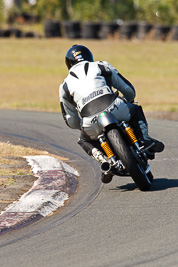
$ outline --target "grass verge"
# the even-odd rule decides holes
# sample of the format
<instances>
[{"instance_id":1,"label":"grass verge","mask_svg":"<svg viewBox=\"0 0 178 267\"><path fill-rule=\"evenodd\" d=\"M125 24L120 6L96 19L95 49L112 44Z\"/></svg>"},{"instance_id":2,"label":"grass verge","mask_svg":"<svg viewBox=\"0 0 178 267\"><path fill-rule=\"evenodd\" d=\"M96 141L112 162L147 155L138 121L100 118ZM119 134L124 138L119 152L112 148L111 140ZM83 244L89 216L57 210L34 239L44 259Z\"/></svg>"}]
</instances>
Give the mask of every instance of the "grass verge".
<instances>
[{"instance_id":1,"label":"grass verge","mask_svg":"<svg viewBox=\"0 0 178 267\"><path fill-rule=\"evenodd\" d=\"M30 168L26 165L28 164L23 164L23 156L36 155L49 155L48 151L43 151L28 147L24 147L20 145L12 145L12 144L8 142L4 143L5 142L0 142L0 188L9 186L13 185L16 181L15 176L30 175L32 174ZM61 157L54 155L50 155L63 161L67 160L67 158Z\"/></svg>"},{"instance_id":2,"label":"grass verge","mask_svg":"<svg viewBox=\"0 0 178 267\"><path fill-rule=\"evenodd\" d=\"M16 109L60 112L58 93L58 87L68 73L64 61L65 54L68 48L75 43L79 43L88 46L94 54L95 60L104 60L108 61L113 65L128 79L132 82L136 89L137 95L137 99L146 111L169 111L171 112L178 111L178 91L177 87L178 81L178 63L177 59L178 55L178 42L156 42L152 41L142 42L134 41L130 42L115 40L72 40L60 38L54 39L15 39L1 39L0 60L0 78L1 82L0 87L1 96L0 101L0 109Z\"/></svg>"}]
</instances>

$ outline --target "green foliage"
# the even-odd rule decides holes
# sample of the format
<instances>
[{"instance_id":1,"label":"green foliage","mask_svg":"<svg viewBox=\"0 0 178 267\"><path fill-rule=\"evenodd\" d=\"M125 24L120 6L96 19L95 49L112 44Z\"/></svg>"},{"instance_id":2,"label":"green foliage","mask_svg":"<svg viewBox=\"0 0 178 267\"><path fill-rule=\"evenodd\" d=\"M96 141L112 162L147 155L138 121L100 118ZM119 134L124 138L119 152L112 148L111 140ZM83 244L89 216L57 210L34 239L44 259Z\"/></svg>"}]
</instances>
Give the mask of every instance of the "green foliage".
<instances>
[{"instance_id":1,"label":"green foliage","mask_svg":"<svg viewBox=\"0 0 178 267\"><path fill-rule=\"evenodd\" d=\"M73 0L38 0L35 8L38 15L42 18L48 17L63 20L88 20L92 21L103 20L113 20L117 19L128 20L144 20L148 22L154 23L158 23L173 24L178 23L178 0L113 0Z\"/></svg>"},{"instance_id":2,"label":"green foliage","mask_svg":"<svg viewBox=\"0 0 178 267\"><path fill-rule=\"evenodd\" d=\"M112 20L116 19L131 20L135 18L135 13L134 9L133 0L122 0L118 1L98 0L99 1L93 0L89 0L91 1L76 1L77 3L73 5L74 10L75 10L74 14L73 19L86 20L93 20L91 21L100 20Z\"/></svg>"},{"instance_id":3,"label":"green foliage","mask_svg":"<svg viewBox=\"0 0 178 267\"><path fill-rule=\"evenodd\" d=\"M169 25L178 23L178 1L176 0L146 0L148 1L142 0L135 0L135 4L137 12L137 19L145 20L151 23L153 23L169 24Z\"/></svg>"},{"instance_id":4,"label":"green foliage","mask_svg":"<svg viewBox=\"0 0 178 267\"><path fill-rule=\"evenodd\" d=\"M71 18L78 20L88 20L93 21L100 20L103 15L103 11L101 7L101 0L95 1L96 0L92 0L90 1L82 1L84 2L77 1L77 2L74 6L75 13L74 11L73 13L73 17Z\"/></svg>"},{"instance_id":5,"label":"green foliage","mask_svg":"<svg viewBox=\"0 0 178 267\"><path fill-rule=\"evenodd\" d=\"M136 18L136 12L133 0L119 0L114 2L116 3L114 5L113 3L112 9L113 15L113 19L131 20L137 19Z\"/></svg>"},{"instance_id":6,"label":"green foliage","mask_svg":"<svg viewBox=\"0 0 178 267\"><path fill-rule=\"evenodd\" d=\"M0 0L0 26L2 24L4 19L3 6L3 0Z\"/></svg>"},{"instance_id":7,"label":"green foliage","mask_svg":"<svg viewBox=\"0 0 178 267\"><path fill-rule=\"evenodd\" d=\"M31 11L43 19L50 18L62 20L81 20L79 21L86 20L94 21L103 20L110 20L117 19L130 20L135 18L135 13L133 0L92 0L84 0L86 1L80 0L38 0L36 6L31 7ZM21 5L22 10L27 9L27 5L29 6L25 0L23 0Z\"/></svg>"},{"instance_id":8,"label":"green foliage","mask_svg":"<svg viewBox=\"0 0 178 267\"><path fill-rule=\"evenodd\" d=\"M66 1L54 0L38 0L37 3L36 8L36 12L39 17L44 19L46 18L50 18L64 20L68 18L68 15L66 9Z\"/></svg>"},{"instance_id":9,"label":"green foliage","mask_svg":"<svg viewBox=\"0 0 178 267\"><path fill-rule=\"evenodd\" d=\"M178 0L37 0L37 4L33 6L29 4L27 0L21 0L21 4L18 8L18 12L23 12L32 13L37 16L43 20L47 18L53 19L64 20L78 20L82 21L86 20L95 21L104 20L108 21L112 20L121 19L125 21L132 20L143 20L151 23L174 24L178 23ZM0 23L3 17L2 10L3 0L0 0ZM9 12L13 13L11 9Z\"/></svg>"}]
</instances>

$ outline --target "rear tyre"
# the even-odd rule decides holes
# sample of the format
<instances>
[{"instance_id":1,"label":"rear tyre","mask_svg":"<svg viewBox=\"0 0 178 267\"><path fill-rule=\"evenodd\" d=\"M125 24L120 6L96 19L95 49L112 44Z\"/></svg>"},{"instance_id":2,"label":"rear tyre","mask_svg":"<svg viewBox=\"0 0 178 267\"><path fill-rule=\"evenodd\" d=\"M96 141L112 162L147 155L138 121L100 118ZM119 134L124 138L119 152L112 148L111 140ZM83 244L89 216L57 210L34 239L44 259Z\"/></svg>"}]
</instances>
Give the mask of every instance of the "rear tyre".
<instances>
[{"instance_id":1,"label":"rear tyre","mask_svg":"<svg viewBox=\"0 0 178 267\"><path fill-rule=\"evenodd\" d=\"M150 170L147 174L148 179L149 177L150 182L152 182L154 177L153 176L152 172Z\"/></svg>"},{"instance_id":2,"label":"rear tyre","mask_svg":"<svg viewBox=\"0 0 178 267\"><path fill-rule=\"evenodd\" d=\"M124 140L122 136L117 129L112 129L107 133L107 137L115 152L126 168L127 172L131 174L130 175L140 190L145 191L149 189L151 185L151 182L147 176L143 168L136 160L127 144Z\"/></svg>"}]
</instances>

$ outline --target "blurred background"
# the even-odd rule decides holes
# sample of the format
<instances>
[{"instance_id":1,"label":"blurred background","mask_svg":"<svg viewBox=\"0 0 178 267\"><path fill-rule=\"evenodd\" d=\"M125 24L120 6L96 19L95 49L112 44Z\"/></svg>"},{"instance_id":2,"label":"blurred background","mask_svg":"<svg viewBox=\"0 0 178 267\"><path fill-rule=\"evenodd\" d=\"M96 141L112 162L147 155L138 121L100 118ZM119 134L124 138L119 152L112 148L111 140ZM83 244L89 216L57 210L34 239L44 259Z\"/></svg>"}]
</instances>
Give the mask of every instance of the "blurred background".
<instances>
[{"instance_id":1,"label":"blurred background","mask_svg":"<svg viewBox=\"0 0 178 267\"><path fill-rule=\"evenodd\" d=\"M124 76L134 84L137 92L137 99L147 111L178 112L178 59L178 0L172 0L49 0L0 0L0 108L48 111L60 111L58 93L58 88L67 74L67 69L64 62L65 53L71 45L78 43L88 46L93 53L95 60L106 60L116 67Z\"/></svg>"},{"instance_id":2,"label":"blurred background","mask_svg":"<svg viewBox=\"0 0 178 267\"><path fill-rule=\"evenodd\" d=\"M178 40L178 0L113 0L71 0L0 0L0 24L2 28L0 34L0 36L7 36L15 35L15 37L41 37L39 36L52 37L63 36L71 38L107 38L109 34L110 36L119 34L120 38L132 39L134 36L140 40L153 31L151 38L164 40L168 39Z\"/></svg>"}]
</instances>

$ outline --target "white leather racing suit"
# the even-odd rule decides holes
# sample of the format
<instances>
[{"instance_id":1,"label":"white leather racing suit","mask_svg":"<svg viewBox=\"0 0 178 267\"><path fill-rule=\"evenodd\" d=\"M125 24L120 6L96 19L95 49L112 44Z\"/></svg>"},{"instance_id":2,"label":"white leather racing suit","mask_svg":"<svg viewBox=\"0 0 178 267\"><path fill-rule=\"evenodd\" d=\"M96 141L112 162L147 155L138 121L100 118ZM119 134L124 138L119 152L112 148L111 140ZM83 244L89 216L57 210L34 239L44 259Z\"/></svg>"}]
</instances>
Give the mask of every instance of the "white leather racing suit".
<instances>
[{"instance_id":1,"label":"white leather racing suit","mask_svg":"<svg viewBox=\"0 0 178 267\"><path fill-rule=\"evenodd\" d=\"M68 126L74 129L83 129L92 140L96 140L98 132L95 117L97 114L105 110L110 110L114 115L118 121L124 120L129 121L131 116L129 107L127 102L133 102L135 95L135 91L133 85L128 81L111 65L108 62L102 61L91 62L83 61L78 63L71 68L68 75L62 84L60 85L59 92L62 113L65 121ZM118 96L118 91L122 93L123 98Z\"/></svg>"}]
</instances>

